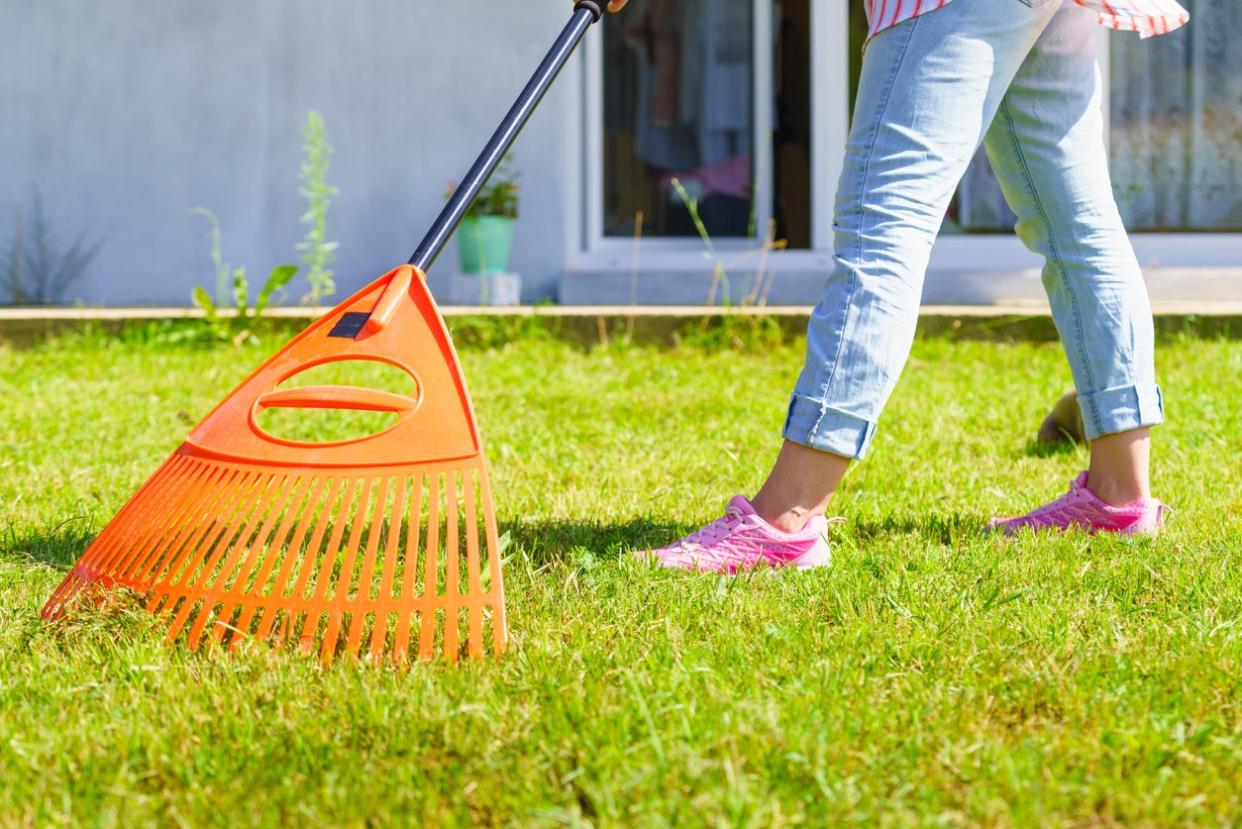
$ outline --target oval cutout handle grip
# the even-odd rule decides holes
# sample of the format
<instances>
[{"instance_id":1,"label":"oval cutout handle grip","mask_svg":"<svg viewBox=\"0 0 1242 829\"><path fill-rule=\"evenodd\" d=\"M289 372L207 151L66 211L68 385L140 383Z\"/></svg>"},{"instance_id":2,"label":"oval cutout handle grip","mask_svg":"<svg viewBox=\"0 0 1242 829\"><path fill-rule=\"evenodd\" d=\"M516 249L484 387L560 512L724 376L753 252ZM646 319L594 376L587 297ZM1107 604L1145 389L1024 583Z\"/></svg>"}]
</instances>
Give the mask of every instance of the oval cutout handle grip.
<instances>
[{"instance_id":1,"label":"oval cutout handle grip","mask_svg":"<svg viewBox=\"0 0 1242 829\"><path fill-rule=\"evenodd\" d=\"M410 396L359 387L326 385L322 386L308 386L268 392L260 397L257 402L260 409L271 408L308 408L352 410L403 414L411 412L418 408L418 400Z\"/></svg>"}]
</instances>

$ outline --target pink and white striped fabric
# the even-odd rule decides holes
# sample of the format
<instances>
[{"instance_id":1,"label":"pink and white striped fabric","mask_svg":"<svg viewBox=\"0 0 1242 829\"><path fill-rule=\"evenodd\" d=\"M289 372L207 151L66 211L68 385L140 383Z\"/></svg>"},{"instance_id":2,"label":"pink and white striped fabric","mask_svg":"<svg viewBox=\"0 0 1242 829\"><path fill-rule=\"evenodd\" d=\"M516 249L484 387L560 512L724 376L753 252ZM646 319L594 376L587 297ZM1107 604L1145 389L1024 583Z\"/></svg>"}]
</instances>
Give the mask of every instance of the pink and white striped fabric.
<instances>
[{"instance_id":1,"label":"pink and white striped fabric","mask_svg":"<svg viewBox=\"0 0 1242 829\"><path fill-rule=\"evenodd\" d=\"M1132 31L1145 38L1170 32L1189 22L1189 13L1175 0L1074 0L1078 5L1096 12L1100 24L1117 30ZM922 14L942 8L953 0L865 0L871 35Z\"/></svg>"}]
</instances>

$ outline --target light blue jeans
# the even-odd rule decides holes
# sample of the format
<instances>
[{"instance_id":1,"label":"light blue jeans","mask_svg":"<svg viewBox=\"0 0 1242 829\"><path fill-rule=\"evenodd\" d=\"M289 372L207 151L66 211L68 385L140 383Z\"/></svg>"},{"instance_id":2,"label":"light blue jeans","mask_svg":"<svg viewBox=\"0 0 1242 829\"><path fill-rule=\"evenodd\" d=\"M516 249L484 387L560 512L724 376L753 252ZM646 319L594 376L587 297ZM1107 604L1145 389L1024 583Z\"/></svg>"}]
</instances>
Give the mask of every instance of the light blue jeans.
<instances>
[{"instance_id":1,"label":"light blue jeans","mask_svg":"<svg viewBox=\"0 0 1242 829\"><path fill-rule=\"evenodd\" d=\"M1101 73L1094 54L1094 13L1060 0L956 0L947 6L879 33L867 46L835 215L835 268L808 328L807 362L793 394L784 436L796 443L851 458L863 458L912 345L928 257L956 188L980 144L984 144L1005 196L1018 218L1017 234L1028 247L1046 258L1043 280L1079 393L1088 439L1162 423L1163 401L1155 380L1153 320L1146 288L1112 194L1103 134Z\"/></svg>"}]
</instances>

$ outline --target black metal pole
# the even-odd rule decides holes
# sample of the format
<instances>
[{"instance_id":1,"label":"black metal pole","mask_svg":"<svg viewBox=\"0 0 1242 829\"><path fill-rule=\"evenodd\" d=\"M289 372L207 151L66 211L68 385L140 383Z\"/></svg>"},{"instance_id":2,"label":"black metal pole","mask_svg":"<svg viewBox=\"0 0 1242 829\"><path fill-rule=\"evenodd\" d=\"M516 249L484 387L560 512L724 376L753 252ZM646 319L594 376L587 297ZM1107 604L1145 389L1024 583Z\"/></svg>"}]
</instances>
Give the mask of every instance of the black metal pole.
<instances>
[{"instance_id":1,"label":"black metal pole","mask_svg":"<svg viewBox=\"0 0 1242 829\"><path fill-rule=\"evenodd\" d=\"M492 175L578 45L592 24L601 17L605 0L581 0L576 5L572 18L479 157L470 169L409 261L414 266L425 272L431 267L487 181Z\"/></svg>"}]
</instances>

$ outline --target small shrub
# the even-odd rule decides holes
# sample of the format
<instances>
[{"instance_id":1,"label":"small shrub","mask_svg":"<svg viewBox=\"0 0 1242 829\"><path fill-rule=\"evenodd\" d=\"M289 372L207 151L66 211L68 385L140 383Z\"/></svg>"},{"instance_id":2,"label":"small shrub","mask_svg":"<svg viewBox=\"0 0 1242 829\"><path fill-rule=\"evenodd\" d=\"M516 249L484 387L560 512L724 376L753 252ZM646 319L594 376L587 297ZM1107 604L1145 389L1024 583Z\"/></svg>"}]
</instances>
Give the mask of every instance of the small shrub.
<instances>
[{"instance_id":1,"label":"small shrub","mask_svg":"<svg viewBox=\"0 0 1242 829\"><path fill-rule=\"evenodd\" d=\"M284 264L272 269L251 306L250 288L245 269L226 262L222 252L222 233L218 219L210 210L200 207L191 211L206 218L211 224L210 242L215 284L214 297L203 285L195 286L192 295L193 304L204 312L207 332L212 339L232 341L236 344L254 339L255 324L263 315L275 295L289 284L299 271L298 265ZM303 301L316 304L337 292L330 266L335 259L336 243L327 241L327 220L331 199L338 191L325 181L333 152L322 116L312 109L302 130L304 158L300 172L301 186L299 191L306 201L306 210L300 220L309 227L302 242L297 245L311 289Z\"/></svg>"},{"instance_id":2,"label":"small shrub","mask_svg":"<svg viewBox=\"0 0 1242 829\"><path fill-rule=\"evenodd\" d=\"M336 293L334 273L329 266L334 262L337 243L327 241L327 218L332 197L338 193L337 189L326 182L333 152L322 116L316 111L311 110L302 131L304 158L300 171L301 187L299 191L306 201L306 210L300 221L309 227L304 239L297 247L302 256L301 261L306 270L306 279L312 289L303 300L314 305Z\"/></svg>"},{"instance_id":3,"label":"small shrub","mask_svg":"<svg viewBox=\"0 0 1242 829\"><path fill-rule=\"evenodd\" d=\"M33 189L29 213L31 229L26 233L25 216L20 208L17 213L13 244L4 257L0 280L6 297L5 303L15 305L50 305L63 301L65 293L71 285L79 281L97 254L103 242L87 243L83 234L65 251L60 250L44 214L41 197L38 190Z\"/></svg>"},{"instance_id":4,"label":"small shrub","mask_svg":"<svg viewBox=\"0 0 1242 829\"><path fill-rule=\"evenodd\" d=\"M262 316L274 295L286 286L297 274L298 266L290 264L280 265L273 269L263 284L253 305L250 305L250 290L244 267L235 268L225 261L222 252L222 234L217 217L211 211L200 207L192 211L208 219L211 224L211 256L215 271L217 289L215 298L201 285L195 286L192 296L193 304L204 312L208 330L215 339L231 341L236 345L254 339L253 326ZM225 312L231 302L232 312Z\"/></svg>"},{"instance_id":5,"label":"small shrub","mask_svg":"<svg viewBox=\"0 0 1242 829\"><path fill-rule=\"evenodd\" d=\"M488 182L482 189L466 214L466 218L475 218L483 216L505 217L515 219L519 218L520 194L521 190L520 175L512 170L512 158L506 155ZM450 198L456 190L458 185L450 184L445 193L445 198Z\"/></svg>"}]
</instances>

